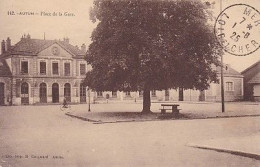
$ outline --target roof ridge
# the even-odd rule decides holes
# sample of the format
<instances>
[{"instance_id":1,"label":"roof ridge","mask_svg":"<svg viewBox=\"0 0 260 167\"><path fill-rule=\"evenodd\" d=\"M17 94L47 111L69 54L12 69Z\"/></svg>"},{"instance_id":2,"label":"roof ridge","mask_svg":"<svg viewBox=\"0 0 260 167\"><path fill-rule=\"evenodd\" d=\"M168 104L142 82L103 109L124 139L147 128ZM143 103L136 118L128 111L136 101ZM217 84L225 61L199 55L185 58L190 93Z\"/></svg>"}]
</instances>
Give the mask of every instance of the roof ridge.
<instances>
[{"instance_id":1,"label":"roof ridge","mask_svg":"<svg viewBox=\"0 0 260 167\"><path fill-rule=\"evenodd\" d=\"M241 73L245 73L246 72L255 66L259 63L260 63L260 60L258 60L258 61L254 63L250 66L241 72Z\"/></svg>"},{"instance_id":2,"label":"roof ridge","mask_svg":"<svg viewBox=\"0 0 260 167\"><path fill-rule=\"evenodd\" d=\"M44 39L26 38L21 38L21 40L16 43L10 50L9 53L12 54L31 54L36 55L42 51L55 43L56 43L59 45L68 52L73 55L80 56L85 55L84 51L82 50L78 47L71 44L66 41L63 41L55 39Z\"/></svg>"}]
</instances>

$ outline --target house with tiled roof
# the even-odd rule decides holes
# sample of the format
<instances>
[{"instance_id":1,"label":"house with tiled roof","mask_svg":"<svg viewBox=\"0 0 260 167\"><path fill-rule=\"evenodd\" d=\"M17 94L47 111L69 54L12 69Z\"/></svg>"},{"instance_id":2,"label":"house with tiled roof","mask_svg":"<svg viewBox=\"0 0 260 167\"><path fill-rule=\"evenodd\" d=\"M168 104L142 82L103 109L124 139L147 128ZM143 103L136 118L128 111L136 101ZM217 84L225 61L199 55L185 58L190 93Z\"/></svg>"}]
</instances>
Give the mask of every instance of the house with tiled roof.
<instances>
[{"instance_id":1,"label":"house with tiled roof","mask_svg":"<svg viewBox=\"0 0 260 167\"><path fill-rule=\"evenodd\" d=\"M160 99L165 100L165 99L171 101L207 101L216 102L221 101L221 87L220 83L221 67L213 67L214 70L216 70L218 77L219 83L210 83L210 85L208 89L202 91L198 90L186 89L187 90L181 89L164 91L159 91L155 92L160 96ZM244 93L243 88L243 75L242 75L237 71L233 69L230 65L226 64L221 68L223 68L224 88L224 97L225 101L238 101L243 100ZM166 96L164 95L168 95L168 97Z\"/></svg>"},{"instance_id":2,"label":"house with tiled roof","mask_svg":"<svg viewBox=\"0 0 260 167\"><path fill-rule=\"evenodd\" d=\"M244 87L243 83L244 77L241 73L232 68L229 64L224 64L222 68L223 68L223 72L224 88L224 97L225 101L239 101L243 100L244 96L244 91L243 87ZM207 90L206 91L208 94L210 100L208 101L221 101L221 87L220 83L211 83L210 88ZM221 70L221 66L216 68L217 72L219 81L220 81Z\"/></svg>"},{"instance_id":3,"label":"house with tiled roof","mask_svg":"<svg viewBox=\"0 0 260 167\"><path fill-rule=\"evenodd\" d=\"M257 62L249 67L243 71L242 72L243 76L244 74L244 82L245 88L244 86L245 96L245 100L256 101L260 101L260 61Z\"/></svg>"},{"instance_id":4,"label":"house with tiled roof","mask_svg":"<svg viewBox=\"0 0 260 167\"><path fill-rule=\"evenodd\" d=\"M65 97L67 101L77 103L82 102L86 102L86 88L82 83L86 73L91 68L84 59L86 52L86 46L84 44L79 48L70 44L68 38L64 38L64 40L55 40L33 39L28 35L24 35L19 42L14 45L11 45L11 39L4 40L1 42L0 69L0 104L11 104L18 105L23 104L46 103L61 103Z\"/></svg>"}]
</instances>

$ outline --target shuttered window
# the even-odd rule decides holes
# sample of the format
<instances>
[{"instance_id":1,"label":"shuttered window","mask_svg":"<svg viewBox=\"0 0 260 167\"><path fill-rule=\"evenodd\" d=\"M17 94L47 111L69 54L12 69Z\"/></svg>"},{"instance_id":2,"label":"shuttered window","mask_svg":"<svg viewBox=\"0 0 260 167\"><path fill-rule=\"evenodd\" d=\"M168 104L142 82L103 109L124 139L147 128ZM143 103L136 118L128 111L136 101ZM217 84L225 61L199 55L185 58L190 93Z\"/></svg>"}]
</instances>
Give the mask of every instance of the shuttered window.
<instances>
[{"instance_id":1,"label":"shuttered window","mask_svg":"<svg viewBox=\"0 0 260 167\"><path fill-rule=\"evenodd\" d=\"M58 63L57 62L53 62L55 63L52 63L52 72L54 75L58 75L59 73Z\"/></svg>"},{"instance_id":2,"label":"shuttered window","mask_svg":"<svg viewBox=\"0 0 260 167\"><path fill-rule=\"evenodd\" d=\"M65 76L70 76L70 63L64 63L64 72Z\"/></svg>"},{"instance_id":3,"label":"shuttered window","mask_svg":"<svg viewBox=\"0 0 260 167\"><path fill-rule=\"evenodd\" d=\"M46 75L46 62L40 62L40 74L42 75Z\"/></svg>"},{"instance_id":4,"label":"shuttered window","mask_svg":"<svg viewBox=\"0 0 260 167\"><path fill-rule=\"evenodd\" d=\"M22 61L21 64L21 73L24 74L28 74L28 61Z\"/></svg>"}]
</instances>

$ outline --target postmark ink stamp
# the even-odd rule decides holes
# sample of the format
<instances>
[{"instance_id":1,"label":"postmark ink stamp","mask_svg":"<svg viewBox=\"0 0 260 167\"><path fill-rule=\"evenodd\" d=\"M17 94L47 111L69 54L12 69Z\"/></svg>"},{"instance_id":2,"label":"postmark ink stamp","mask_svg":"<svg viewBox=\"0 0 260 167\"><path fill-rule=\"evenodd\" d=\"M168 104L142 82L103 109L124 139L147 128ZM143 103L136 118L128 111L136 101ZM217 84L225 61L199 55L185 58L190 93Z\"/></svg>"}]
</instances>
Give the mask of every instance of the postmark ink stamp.
<instances>
[{"instance_id":1,"label":"postmark ink stamp","mask_svg":"<svg viewBox=\"0 0 260 167\"><path fill-rule=\"evenodd\" d=\"M253 7L246 4L235 4L230 6L229 6L222 11L217 18L214 29L216 37L221 45L225 51L233 55L240 56L245 56L250 54L256 51L260 46L260 12Z\"/></svg>"}]
</instances>

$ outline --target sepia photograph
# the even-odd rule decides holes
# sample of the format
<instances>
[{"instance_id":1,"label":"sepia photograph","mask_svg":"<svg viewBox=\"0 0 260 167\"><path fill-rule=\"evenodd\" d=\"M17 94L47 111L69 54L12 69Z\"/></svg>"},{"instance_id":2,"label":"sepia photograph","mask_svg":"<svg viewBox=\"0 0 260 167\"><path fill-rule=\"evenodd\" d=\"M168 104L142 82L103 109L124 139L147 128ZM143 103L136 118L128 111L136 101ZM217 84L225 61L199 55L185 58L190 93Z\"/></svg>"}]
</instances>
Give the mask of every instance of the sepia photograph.
<instances>
[{"instance_id":1,"label":"sepia photograph","mask_svg":"<svg viewBox=\"0 0 260 167\"><path fill-rule=\"evenodd\" d=\"M49 0L0 0L0 117L0 167L177 167L256 167L260 165L260 0L254 0Z\"/></svg>"}]
</instances>

